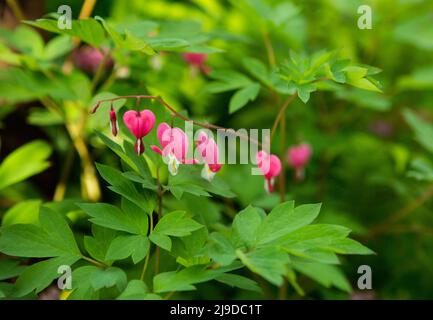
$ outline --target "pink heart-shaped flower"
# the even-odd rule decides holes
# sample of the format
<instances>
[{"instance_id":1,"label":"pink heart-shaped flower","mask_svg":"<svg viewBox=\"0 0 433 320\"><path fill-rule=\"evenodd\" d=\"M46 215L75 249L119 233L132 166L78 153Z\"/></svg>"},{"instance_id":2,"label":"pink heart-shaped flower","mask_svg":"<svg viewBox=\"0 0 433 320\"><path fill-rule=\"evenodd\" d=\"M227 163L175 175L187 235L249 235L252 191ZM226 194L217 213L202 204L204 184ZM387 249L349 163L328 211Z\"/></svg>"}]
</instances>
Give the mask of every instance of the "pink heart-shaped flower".
<instances>
[{"instance_id":1,"label":"pink heart-shaped flower","mask_svg":"<svg viewBox=\"0 0 433 320\"><path fill-rule=\"evenodd\" d=\"M137 139L140 139L148 134L152 129L155 123L155 116L152 111L148 110L143 110L140 112L134 110L130 110L126 112L123 117L123 120L126 126Z\"/></svg>"}]
</instances>

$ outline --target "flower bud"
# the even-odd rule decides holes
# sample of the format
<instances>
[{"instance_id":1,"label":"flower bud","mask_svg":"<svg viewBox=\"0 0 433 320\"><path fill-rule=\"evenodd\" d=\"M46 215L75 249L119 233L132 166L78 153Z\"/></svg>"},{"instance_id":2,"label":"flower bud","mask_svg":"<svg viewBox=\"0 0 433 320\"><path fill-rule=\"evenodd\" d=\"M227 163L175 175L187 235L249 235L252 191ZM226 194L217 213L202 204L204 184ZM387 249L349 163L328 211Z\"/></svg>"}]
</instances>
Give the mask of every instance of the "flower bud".
<instances>
[{"instance_id":1,"label":"flower bud","mask_svg":"<svg viewBox=\"0 0 433 320\"><path fill-rule=\"evenodd\" d=\"M119 130L116 113L113 107L110 110L109 117L110 115L110 126L113 136L117 136Z\"/></svg>"}]
</instances>

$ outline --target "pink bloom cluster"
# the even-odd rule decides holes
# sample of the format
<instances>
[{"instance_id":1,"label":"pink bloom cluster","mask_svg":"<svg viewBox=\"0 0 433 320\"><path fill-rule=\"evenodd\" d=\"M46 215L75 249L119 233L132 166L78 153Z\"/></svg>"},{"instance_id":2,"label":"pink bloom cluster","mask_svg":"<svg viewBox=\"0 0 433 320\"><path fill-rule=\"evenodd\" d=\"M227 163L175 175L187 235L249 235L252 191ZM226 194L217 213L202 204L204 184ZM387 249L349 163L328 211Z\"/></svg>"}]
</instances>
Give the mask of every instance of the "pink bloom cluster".
<instances>
[{"instance_id":1,"label":"pink bloom cluster","mask_svg":"<svg viewBox=\"0 0 433 320\"><path fill-rule=\"evenodd\" d=\"M218 147L214 139L209 137L204 131L199 132L198 139L196 146L200 160L186 158L189 145L188 138L182 129L176 127L172 127L164 122L159 124L157 131L157 138L160 146L152 145L149 148L163 157L168 166L168 170L172 175L176 175L180 164L196 164L200 163L204 164L202 172L202 177L211 181L216 173L221 169L222 165L219 161L219 154ZM126 126L136 139L134 147L136 153L140 155L144 152L143 138L150 133L155 124L156 118L152 111L146 109L141 111L131 110L124 113L123 120ZM112 106L109 113L111 131L115 137L119 131L118 126L116 112Z\"/></svg>"},{"instance_id":2,"label":"pink bloom cluster","mask_svg":"<svg viewBox=\"0 0 433 320\"><path fill-rule=\"evenodd\" d=\"M219 158L219 153L218 146L214 139L207 134L203 130L198 133L198 138L196 142L196 150L200 159L191 159L187 158L187 153L189 146L189 142L186 134L182 129L168 125L164 122L159 124L157 131L157 138L160 146L152 145L150 148L161 156L167 164L169 172L173 175L176 175L180 164L204 164L203 169L201 174L204 179L211 181L216 173L221 169L222 165ZM124 113L123 118L125 125L128 129L136 138L134 148L136 153L140 155L144 152L143 138L150 133L155 124L156 118L152 111L146 109L141 111L131 110ZM267 153L261 149L256 156L256 162L258 167L263 173L265 180L265 189L269 192L273 192L276 177L280 175L282 167L282 163L276 155ZM304 143L299 145L293 146L288 149L287 158L289 166L293 167L295 172L295 179L299 181L304 178L304 169L310 159L312 152L311 148L308 144ZM112 106L109 112L110 124L113 135L116 136L119 131L115 109Z\"/></svg>"}]
</instances>

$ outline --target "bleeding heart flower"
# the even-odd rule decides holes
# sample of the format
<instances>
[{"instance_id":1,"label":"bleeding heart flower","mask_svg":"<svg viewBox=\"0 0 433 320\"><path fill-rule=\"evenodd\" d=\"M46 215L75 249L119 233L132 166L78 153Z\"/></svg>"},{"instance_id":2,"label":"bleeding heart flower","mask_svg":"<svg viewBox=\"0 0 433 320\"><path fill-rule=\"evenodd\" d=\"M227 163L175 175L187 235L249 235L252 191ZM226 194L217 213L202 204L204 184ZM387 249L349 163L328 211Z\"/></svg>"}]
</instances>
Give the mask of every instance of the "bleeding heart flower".
<instances>
[{"instance_id":1,"label":"bleeding heart flower","mask_svg":"<svg viewBox=\"0 0 433 320\"><path fill-rule=\"evenodd\" d=\"M142 139L145 136L151 131L154 125L155 121L155 116L152 111L148 110L142 110L141 112L133 110L129 110L123 115L123 120L126 126L130 131L136 138L135 146L135 150L138 154L142 154L144 151L144 147Z\"/></svg>"},{"instance_id":2,"label":"bleeding heart flower","mask_svg":"<svg viewBox=\"0 0 433 320\"><path fill-rule=\"evenodd\" d=\"M221 169L222 165L219 161L219 152L217 144L213 138L209 138L205 132L201 131L198 136L197 147L199 154L201 159L205 164L203 169L201 175L205 180L211 181L216 173Z\"/></svg>"},{"instance_id":3,"label":"bleeding heart flower","mask_svg":"<svg viewBox=\"0 0 433 320\"><path fill-rule=\"evenodd\" d=\"M299 145L290 147L288 151L288 164L295 169L295 180L300 181L304 179L305 171L305 167L309 160L311 156L312 152L311 148L309 144L304 143Z\"/></svg>"},{"instance_id":4,"label":"bleeding heart flower","mask_svg":"<svg viewBox=\"0 0 433 320\"><path fill-rule=\"evenodd\" d=\"M270 193L273 192L273 188L275 180L275 177L279 175L281 171L281 161L277 156L272 154L268 154L264 151L259 151L256 156L256 160L258 168L263 172L265 179L265 190Z\"/></svg>"},{"instance_id":5,"label":"bleeding heart flower","mask_svg":"<svg viewBox=\"0 0 433 320\"><path fill-rule=\"evenodd\" d=\"M183 57L185 61L193 67L198 69L204 73L207 74L211 72L211 68L210 67L205 65L205 63L208 57L208 55L203 53L183 53Z\"/></svg>"},{"instance_id":6,"label":"bleeding heart flower","mask_svg":"<svg viewBox=\"0 0 433 320\"><path fill-rule=\"evenodd\" d=\"M90 46L85 45L73 51L72 58L74 63L76 67L88 74L95 74L101 62L104 58L104 54L106 53L107 49L100 50ZM105 62L104 68L110 70L113 68L114 62L110 56Z\"/></svg>"},{"instance_id":7,"label":"bleeding heart flower","mask_svg":"<svg viewBox=\"0 0 433 320\"><path fill-rule=\"evenodd\" d=\"M188 53L183 53L183 57L185 61L192 65L199 66L203 65L207 59L208 55L203 53L192 53L186 52Z\"/></svg>"},{"instance_id":8,"label":"bleeding heart flower","mask_svg":"<svg viewBox=\"0 0 433 320\"><path fill-rule=\"evenodd\" d=\"M168 170L172 175L176 175L178 172L178 168L180 163L185 164L192 164L197 163L192 159L186 159L186 155L188 151L188 146L189 146L187 137L183 130L179 128L172 128L166 123L161 123L157 129L157 138L162 148L162 151L158 146L152 145L151 149L162 156L165 160L168 165Z\"/></svg>"}]
</instances>

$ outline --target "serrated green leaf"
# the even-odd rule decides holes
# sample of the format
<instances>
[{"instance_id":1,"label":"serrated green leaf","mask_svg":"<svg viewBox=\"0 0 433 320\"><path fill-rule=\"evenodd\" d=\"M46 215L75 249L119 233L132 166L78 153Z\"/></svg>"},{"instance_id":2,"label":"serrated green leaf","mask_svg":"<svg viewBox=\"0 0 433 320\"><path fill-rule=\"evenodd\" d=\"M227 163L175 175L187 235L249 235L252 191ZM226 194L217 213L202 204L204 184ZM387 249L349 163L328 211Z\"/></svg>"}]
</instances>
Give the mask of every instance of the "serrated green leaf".
<instances>
[{"instance_id":1,"label":"serrated green leaf","mask_svg":"<svg viewBox=\"0 0 433 320\"><path fill-rule=\"evenodd\" d=\"M61 257L52 258L44 261L38 262L26 268L26 269L18 278L14 288L13 295L16 297L22 297L34 291L37 293L49 286L53 280L61 276L62 274L58 272L60 266L64 265L71 266L80 258L77 256L59 256Z\"/></svg>"},{"instance_id":2,"label":"serrated green leaf","mask_svg":"<svg viewBox=\"0 0 433 320\"><path fill-rule=\"evenodd\" d=\"M58 28L58 21L53 19L38 19L34 21L23 21L26 23L35 27L55 33L66 34L72 36L77 37L83 41L95 47L99 47L105 39L105 34L103 29L99 23L94 19L89 18L89 19L72 20L72 25L70 29L67 28L63 29Z\"/></svg>"},{"instance_id":3,"label":"serrated green leaf","mask_svg":"<svg viewBox=\"0 0 433 320\"><path fill-rule=\"evenodd\" d=\"M259 60L254 58L243 58L242 62L245 68L254 76L265 84L269 86L271 85L271 80L269 72L265 64Z\"/></svg>"},{"instance_id":4,"label":"serrated green leaf","mask_svg":"<svg viewBox=\"0 0 433 320\"><path fill-rule=\"evenodd\" d=\"M230 266L225 268L213 269L208 269L204 266L194 266L186 268L177 272L176 271L168 272L161 273L155 276L153 280L153 284L154 292L159 293L163 292L180 291L186 291L195 290L194 284L205 282L214 279L224 273L233 270L240 268L237 265L235 266Z\"/></svg>"},{"instance_id":5,"label":"serrated green leaf","mask_svg":"<svg viewBox=\"0 0 433 320\"><path fill-rule=\"evenodd\" d=\"M127 214L115 206L103 203L93 203L91 204L83 203L78 205L82 210L92 217L90 221L98 225L108 228L116 230L128 232L134 234L147 235L148 226L147 217L144 212L135 212L134 215Z\"/></svg>"},{"instance_id":6,"label":"serrated green leaf","mask_svg":"<svg viewBox=\"0 0 433 320\"><path fill-rule=\"evenodd\" d=\"M265 219L259 231L258 238L258 243L262 245L271 242L300 228L314 221L320 212L321 204L308 204L299 206L294 208L294 201L290 201L281 204L274 208Z\"/></svg>"},{"instance_id":7,"label":"serrated green leaf","mask_svg":"<svg viewBox=\"0 0 433 320\"><path fill-rule=\"evenodd\" d=\"M150 44L146 41L133 35L129 29L123 29L123 32L120 32L114 28L101 17L98 16L94 18L101 22L103 26L114 42L116 47L133 51L140 51L146 54L151 55L156 53Z\"/></svg>"},{"instance_id":8,"label":"serrated green leaf","mask_svg":"<svg viewBox=\"0 0 433 320\"><path fill-rule=\"evenodd\" d=\"M348 292L352 291L350 284L347 280L344 275L338 267L332 265L328 265L316 263L308 263L294 262L292 265L295 270L307 276L328 288L333 286L344 291Z\"/></svg>"},{"instance_id":9,"label":"serrated green leaf","mask_svg":"<svg viewBox=\"0 0 433 320\"><path fill-rule=\"evenodd\" d=\"M124 291L117 297L117 300L159 300L162 298L161 297L155 294L151 293L148 292L148 289L144 282L140 280L131 280L128 284Z\"/></svg>"},{"instance_id":10,"label":"serrated green leaf","mask_svg":"<svg viewBox=\"0 0 433 320\"><path fill-rule=\"evenodd\" d=\"M263 247L265 248L258 249L251 252L245 253L238 249L236 252L238 257L246 267L247 267L252 271L260 275L270 282L278 286L283 283L283 277L286 272L286 264L290 261L288 254L284 252L276 247Z\"/></svg>"},{"instance_id":11,"label":"serrated green leaf","mask_svg":"<svg viewBox=\"0 0 433 320\"><path fill-rule=\"evenodd\" d=\"M127 284L127 277L125 273L122 269L115 267L110 267L106 269L98 269L92 272L90 277L90 281L91 285L94 290L99 290L103 288L108 288L116 286L119 291L123 291Z\"/></svg>"},{"instance_id":12,"label":"serrated green leaf","mask_svg":"<svg viewBox=\"0 0 433 320\"><path fill-rule=\"evenodd\" d=\"M149 238L153 243L162 248L168 251L171 251L172 242L170 238L167 236L162 234L156 233L151 233L149 236Z\"/></svg>"},{"instance_id":13,"label":"serrated green leaf","mask_svg":"<svg viewBox=\"0 0 433 320\"><path fill-rule=\"evenodd\" d=\"M236 240L235 239L236 243L238 239L248 247L251 247L255 245L257 240L257 235L260 229L262 221L261 217L255 208L251 206L249 206L237 214L234 219L232 228L233 232L233 236Z\"/></svg>"},{"instance_id":14,"label":"serrated green leaf","mask_svg":"<svg viewBox=\"0 0 433 320\"><path fill-rule=\"evenodd\" d=\"M191 235L192 231L198 230L203 227L202 225L187 216L185 211L174 211L164 215L154 228L153 233L157 233L162 234L169 236L181 237Z\"/></svg>"},{"instance_id":15,"label":"serrated green leaf","mask_svg":"<svg viewBox=\"0 0 433 320\"><path fill-rule=\"evenodd\" d=\"M237 91L232 97L229 104L229 113L233 113L237 111L243 107L250 101L254 101L256 98L260 90L260 85L257 83L252 83L247 86Z\"/></svg>"},{"instance_id":16,"label":"serrated green leaf","mask_svg":"<svg viewBox=\"0 0 433 320\"><path fill-rule=\"evenodd\" d=\"M148 238L142 235L133 235L129 236L120 236L114 239L111 243L106 254L106 260L120 260L132 256L133 263L136 264L145 258L148 253L150 244Z\"/></svg>"},{"instance_id":17,"label":"serrated green leaf","mask_svg":"<svg viewBox=\"0 0 433 320\"><path fill-rule=\"evenodd\" d=\"M0 235L0 251L8 255L26 257L45 257L68 256L80 257L81 255L72 232L67 223L60 214L45 207L41 207L40 212L40 227L35 225L25 224L19 224L2 227Z\"/></svg>"},{"instance_id":18,"label":"serrated green leaf","mask_svg":"<svg viewBox=\"0 0 433 320\"><path fill-rule=\"evenodd\" d=\"M138 191L133 183L125 177L124 177L120 171L108 166L96 163L96 166L98 171L104 179L111 185L109 189L121 195L125 198L132 202L147 213L150 214L152 213L156 203L153 194L146 190L142 190Z\"/></svg>"},{"instance_id":19,"label":"serrated green leaf","mask_svg":"<svg viewBox=\"0 0 433 320\"><path fill-rule=\"evenodd\" d=\"M216 262L221 264L225 266L231 264L235 260L236 256L236 249L229 239L222 235L218 233L213 233L210 237L210 242L208 246L208 252L211 258Z\"/></svg>"},{"instance_id":20,"label":"serrated green leaf","mask_svg":"<svg viewBox=\"0 0 433 320\"><path fill-rule=\"evenodd\" d=\"M105 258L108 249L111 242L115 237L117 233L115 230L110 229L101 227L93 223L92 228L93 237L87 236L84 237L84 246L88 253L89 252L90 256L97 260L105 263L109 265L112 264L110 260Z\"/></svg>"},{"instance_id":21,"label":"serrated green leaf","mask_svg":"<svg viewBox=\"0 0 433 320\"><path fill-rule=\"evenodd\" d=\"M260 288L255 281L240 275L226 273L228 274L223 274L215 278L217 281L225 284L231 287L236 287L241 289L253 291L257 292L261 292Z\"/></svg>"}]
</instances>

